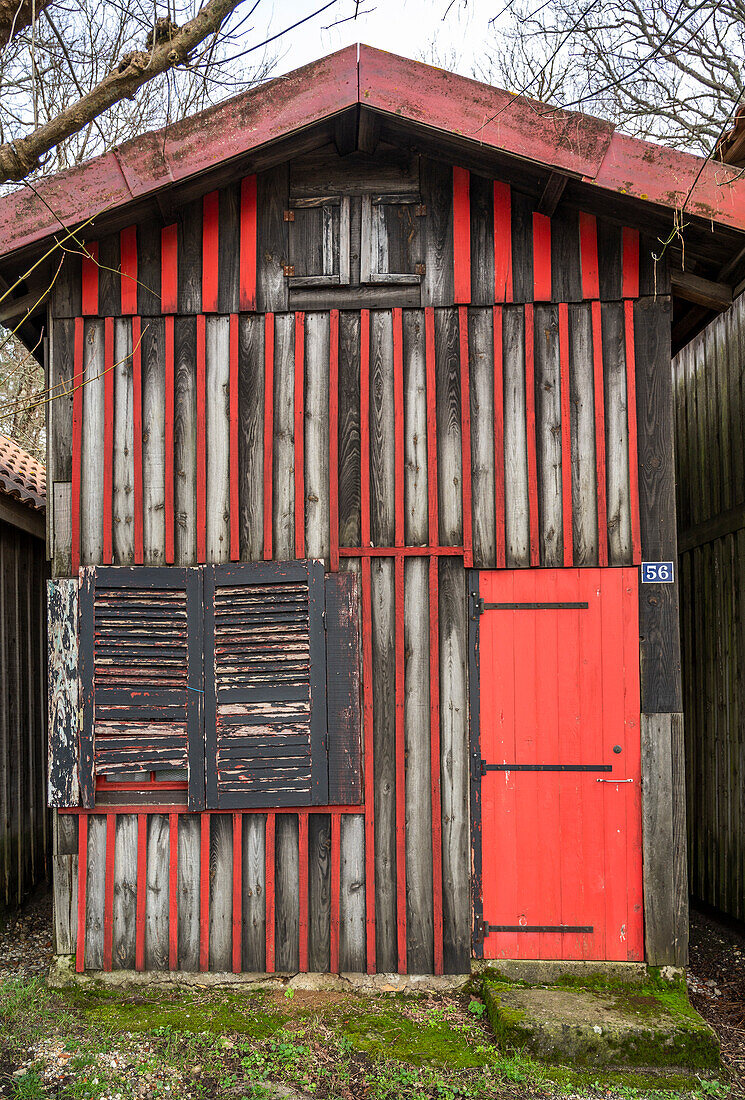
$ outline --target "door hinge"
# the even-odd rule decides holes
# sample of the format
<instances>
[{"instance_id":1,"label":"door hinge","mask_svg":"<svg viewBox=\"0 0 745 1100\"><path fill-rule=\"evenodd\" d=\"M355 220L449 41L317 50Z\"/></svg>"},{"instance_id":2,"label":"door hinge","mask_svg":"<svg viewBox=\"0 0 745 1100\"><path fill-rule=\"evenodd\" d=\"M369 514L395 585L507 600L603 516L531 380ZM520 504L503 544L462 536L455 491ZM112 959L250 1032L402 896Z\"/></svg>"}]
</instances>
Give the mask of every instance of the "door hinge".
<instances>
[{"instance_id":1,"label":"door hinge","mask_svg":"<svg viewBox=\"0 0 745 1100\"><path fill-rule=\"evenodd\" d=\"M414 213L416 217L422 217L426 216L427 212L426 204L422 203L416 205L414 209Z\"/></svg>"},{"instance_id":2,"label":"door hinge","mask_svg":"<svg viewBox=\"0 0 745 1100\"><path fill-rule=\"evenodd\" d=\"M285 277L291 277L295 275L295 265L286 264L283 268L283 272Z\"/></svg>"},{"instance_id":3,"label":"door hinge","mask_svg":"<svg viewBox=\"0 0 745 1100\"><path fill-rule=\"evenodd\" d=\"M283 216L285 222L295 222L295 211L291 209L285 209Z\"/></svg>"},{"instance_id":4,"label":"door hinge","mask_svg":"<svg viewBox=\"0 0 745 1100\"><path fill-rule=\"evenodd\" d=\"M415 274L419 276L424 276L426 273L426 267L425 263L417 263L415 267Z\"/></svg>"}]
</instances>

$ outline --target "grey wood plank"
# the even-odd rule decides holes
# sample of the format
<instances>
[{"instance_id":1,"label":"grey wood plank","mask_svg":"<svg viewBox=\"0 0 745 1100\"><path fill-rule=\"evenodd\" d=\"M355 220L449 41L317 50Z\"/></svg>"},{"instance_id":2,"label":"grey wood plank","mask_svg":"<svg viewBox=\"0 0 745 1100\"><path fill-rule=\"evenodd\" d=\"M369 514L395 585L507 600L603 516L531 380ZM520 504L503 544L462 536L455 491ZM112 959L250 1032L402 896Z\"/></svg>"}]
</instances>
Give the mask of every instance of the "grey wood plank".
<instances>
[{"instance_id":1,"label":"grey wood plank","mask_svg":"<svg viewBox=\"0 0 745 1100\"><path fill-rule=\"evenodd\" d=\"M164 323L161 318L149 318L143 325L142 350L142 422L143 436L142 455L144 564L149 565L165 565L165 476L164 467L165 445L165 336Z\"/></svg>"},{"instance_id":2,"label":"grey wood plank","mask_svg":"<svg viewBox=\"0 0 745 1100\"><path fill-rule=\"evenodd\" d=\"M89 815L88 820L85 941L85 970L100 970L103 966L103 934L105 887L106 847L106 815Z\"/></svg>"},{"instance_id":3,"label":"grey wood plank","mask_svg":"<svg viewBox=\"0 0 745 1100\"><path fill-rule=\"evenodd\" d=\"M113 904L113 941L112 964L114 969L135 969L136 937L137 848L137 818L135 814L118 814L116 819L114 893Z\"/></svg>"},{"instance_id":4,"label":"grey wood plank","mask_svg":"<svg viewBox=\"0 0 745 1100\"><path fill-rule=\"evenodd\" d=\"M365 972L366 965L365 855L364 816L346 814L341 816L340 837L341 846L340 861L340 919L339 956L341 972Z\"/></svg>"},{"instance_id":5,"label":"grey wood plank","mask_svg":"<svg viewBox=\"0 0 745 1100\"><path fill-rule=\"evenodd\" d=\"M137 275L138 279L137 294L137 309L140 316L149 316L158 315L161 311L161 242L162 220L158 218L152 220L140 221L137 226Z\"/></svg>"},{"instance_id":6,"label":"grey wood plank","mask_svg":"<svg viewBox=\"0 0 745 1100\"><path fill-rule=\"evenodd\" d=\"M174 556L176 565L193 565L196 561L196 320L191 317L180 317L175 319L174 332L174 459Z\"/></svg>"},{"instance_id":7,"label":"grey wood plank","mask_svg":"<svg viewBox=\"0 0 745 1100\"><path fill-rule=\"evenodd\" d=\"M264 453L264 318L260 315L242 315L239 324L239 364L238 397L239 432L238 441L240 534L240 555L242 560L257 561L263 557Z\"/></svg>"},{"instance_id":8,"label":"grey wood plank","mask_svg":"<svg viewBox=\"0 0 745 1100\"><path fill-rule=\"evenodd\" d=\"M395 541L395 520L394 509L395 487L395 462L393 344L392 313L388 310L372 313L370 317L370 417L369 431L370 445L370 527L372 544L378 546L392 546Z\"/></svg>"},{"instance_id":9,"label":"grey wood plank","mask_svg":"<svg viewBox=\"0 0 745 1100\"><path fill-rule=\"evenodd\" d=\"M70 482L53 482L52 491L53 521L48 516L48 524L53 523L52 534L52 564L51 569L53 577L60 577L69 576L72 570L71 559L72 532L71 523L71 511L72 487Z\"/></svg>"},{"instance_id":10,"label":"grey wood plank","mask_svg":"<svg viewBox=\"0 0 745 1100\"><path fill-rule=\"evenodd\" d=\"M134 492L133 408L132 404L133 390L132 334L131 322L128 318L116 320L114 327L114 443L113 468L113 541L114 563L120 565L134 564Z\"/></svg>"},{"instance_id":11,"label":"grey wood plank","mask_svg":"<svg viewBox=\"0 0 745 1100\"><path fill-rule=\"evenodd\" d=\"M559 567L563 565L561 408L558 319L558 307L536 305L534 319L536 443L540 547L541 565L545 567Z\"/></svg>"},{"instance_id":12,"label":"grey wood plank","mask_svg":"<svg viewBox=\"0 0 745 1100\"><path fill-rule=\"evenodd\" d=\"M145 970L168 970L169 964L169 820L167 814L149 814L147 821L147 858L145 920Z\"/></svg>"},{"instance_id":13,"label":"grey wood plank","mask_svg":"<svg viewBox=\"0 0 745 1100\"><path fill-rule=\"evenodd\" d=\"M461 373L458 311L453 309L435 311L436 407L438 479L439 532L441 545L461 545L463 537L462 512L462 458L461 435Z\"/></svg>"},{"instance_id":14,"label":"grey wood plank","mask_svg":"<svg viewBox=\"0 0 745 1100\"><path fill-rule=\"evenodd\" d=\"M294 317L288 314L275 317L274 395L273 502L273 550L275 560L288 560L294 558L294 344Z\"/></svg>"},{"instance_id":15,"label":"grey wood plank","mask_svg":"<svg viewBox=\"0 0 745 1100\"><path fill-rule=\"evenodd\" d=\"M242 908L242 958L244 971L259 973L265 971L265 932L266 928L265 907L266 895L265 876L265 816L260 814L247 814L243 814L243 854L242 865L243 877Z\"/></svg>"},{"instance_id":16,"label":"grey wood plank","mask_svg":"<svg viewBox=\"0 0 745 1100\"><path fill-rule=\"evenodd\" d=\"M76 951L77 921L77 889L78 855L54 855L52 859L53 881L53 944L55 955L73 955Z\"/></svg>"},{"instance_id":17,"label":"grey wood plank","mask_svg":"<svg viewBox=\"0 0 745 1100\"><path fill-rule=\"evenodd\" d=\"M233 889L232 814L212 814L210 818L209 933L209 971L225 973L232 969L232 895Z\"/></svg>"},{"instance_id":18,"label":"grey wood plank","mask_svg":"<svg viewBox=\"0 0 745 1100\"><path fill-rule=\"evenodd\" d=\"M511 568L528 565L530 560L525 382L524 347L524 315L521 307L504 307L503 314L504 436L505 472L505 535L506 565Z\"/></svg>"},{"instance_id":19,"label":"grey wood plank","mask_svg":"<svg viewBox=\"0 0 745 1100\"><path fill-rule=\"evenodd\" d=\"M469 353L472 469L472 522L474 567L479 568L493 568L496 564L495 461L494 438L494 369L493 318L491 309L471 309L469 313ZM496 396L499 402L504 401L501 393Z\"/></svg>"},{"instance_id":20,"label":"grey wood plank","mask_svg":"<svg viewBox=\"0 0 745 1100\"><path fill-rule=\"evenodd\" d=\"M404 527L405 542L409 545L428 545L427 407L424 318L423 311L406 310L403 315L404 423L405 470L404 493L405 522Z\"/></svg>"},{"instance_id":21,"label":"grey wood plank","mask_svg":"<svg viewBox=\"0 0 745 1100\"><path fill-rule=\"evenodd\" d=\"M394 568L392 559L373 559L371 565L372 587L372 663L374 706L373 715L374 783L375 791L375 896L376 918L376 965L379 972L395 972L397 968L395 786L395 639Z\"/></svg>"},{"instance_id":22,"label":"grey wood plank","mask_svg":"<svg viewBox=\"0 0 745 1100\"><path fill-rule=\"evenodd\" d=\"M257 174L257 209L258 213L257 232L257 307L260 312L280 311L288 309L288 287L283 268L289 261L288 234L288 223L284 222L284 210L289 206L289 167L287 163Z\"/></svg>"},{"instance_id":23,"label":"grey wood plank","mask_svg":"<svg viewBox=\"0 0 745 1100\"><path fill-rule=\"evenodd\" d=\"M178 957L179 969L194 972L199 971L200 931L200 900L199 879L200 857L200 815L179 814L178 850Z\"/></svg>"},{"instance_id":24,"label":"grey wood plank","mask_svg":"<svg viewBox=\"0 0 745 1100\"><path fill-rule=\"evenodd\" d=\"M239 308L239 264L240 214L240 182L236 181L222 188L219 194L218 259L218 309L221 314L228 314L237 312Z\"/></svg>"},{"instance_id":25,"label":"grey wood plank","mask_svg":"<svg viewBox=\"0 0 745 1100\"><path fill-rule=\"evenodd\" d=\"M342 311L339 319L338 468L339 542L340 546L358 546L360 538L360 333L361 322L359 314Z\"/></svg>"},{"instance_id":26,"label":"grey wood plank","mask_svg":"<svg viewBox=\"0 0 745 1100\"><path fill-rule=\"evenodd\" d=\"M470 172L471 248L471 300L473 305L492 305L494 301L494 251L493 180Z\"/></svg>"},{"instance_id":27,"label":"grey wood plank","mask_svg":"<svg viewBox=\"0 0 745 1100\"><path fill-rule=\"evenodd\" d=\"M534 293L533 250L533 224L534 200L512 187L511 198L512 250L513 264L513 296L515 302L533 302Z\"/></svg>"},{"instance_id":28,"label":"grey wood plank","mask_svg":"<svg viewBox=\"0 0 745 1100\"><path fill-rule=\"evenodd\" d=\"M308 937L308 970L313 973L329 972L330 966L331 873L331 829L330 816L323 814L309 815L308 830L308 861L309 920Z\"/></svg>"},{"instance_id":29,"label":"grey wood plank","mask_svg":"<svg viewBox=\"0 0 745 1100\"><path fill-rule=\"evenodd\" d=\"M305 362L306 366L304 422L305 426L304 450L305 470L305 533L306 553L308 557L324 559L328 568L330 554L329 453L329 389L330 319L327 313L312 312L305 316Z\"/></svg>"},{"instance_id":30,"label":"grey wood plank","mask_svg":"<svg viewBox=\"0 0 745 1100\"><path fill-rule=\"evenodd\" d=\"M178 264L178 306L180 314L195 314L201 311L202 242L203 228L203 202L201 198L179 209L177 246Z\"/></svg>"},{"instance_id":31,"label":"grey wood plank","mask_svg":"<svg viewBox=\"0 0 745 1100\"><path fill-rule=\"evenodd\" d=\"M596 469L595 460L595 427L593 397L594 387L591 314L589 304L569 307L570 385L570 402L574 563L579 566L597 564L598 555Z\"/></svg>"},{"instance_id":32,"label":"grey wood plank","mask_svg":"<svg viewBox=\"0 0 745 1100\"><path fill-rule=\"evenodd\" d=\"M230 368L229 353L229 317L207 317L206 322L206 555L208 562L221 563L230 560L230 488L229 484L230 442L229 397Z\"/></svg>"},{"instance_id":33,"label":"grey wood plank","mask_svg":"<svg viewBox=\"0 0 745 1100\"><path fill-rule=\"evenodd\" d=\"M68 482L72 477L72 385L74 374L74 320L53 319L52 324L52 336L49 375L49 384L56 396L49 406L49 426L47 464L49 481Z\"/></svg>"},{"instance_id":34,"label":"grey wood plank","mask_svg":"<svg viewBox=\"0 0 745 1100\"><path fill-rule=\"evenodd\" d=\"M629 448L624 325L624 312L622 303L605 303L602 308L602 332L604 384L606 453L606 479L609 564L613 566L627 565L632 563L631 512L629 474Z\"/></svg>"},{"instance_id":35,"label":"grey wood plank","mask_svg":"<svg viewBox=\"0 0 745 1100\"><path fill-rule=\"evenodd\" d=\"M452 210L452 166L426 158L421 158L420 165L421 196L427 211L425 222L425 275L422 285L422 304L436 306L451 305L454 297L453 231Z\"/></svg>"},{"instance_id":36,"label":"grey wood plank","mask_svg":"<svg viewBox=\"0 0 745 1100\"><path fill-rule=\"evenodd\" d=\"M275 824L275 971L280 972L296 972L299 967L299 876L298 821L296 814L276 814Z\"/></svg>"},{"instance_id":37,"label":"grey wood plank","mask_svg":"<svg viewBox=\"0 0 745 1100\"><path fill-rule=\"evenodd\" d=\"M551 217L551 254L552 298L553 302L573 302L582 300L579 221L578 211L560 203L558 208Z\"/></svg>"},{"instance_id":38,"label":"grey wood plank","mask_svg":"<svg viewBox=\"0 0 745 1100\"><path fill-rule=\"evenodd\" d=\"M104 340L103 321L85 321L84 354L83 421L81 450L80 535L80 559L82 564L97 564L101 562L103 550L103 463L104 407L103 399Z\"/></svg>"}]
</instances>

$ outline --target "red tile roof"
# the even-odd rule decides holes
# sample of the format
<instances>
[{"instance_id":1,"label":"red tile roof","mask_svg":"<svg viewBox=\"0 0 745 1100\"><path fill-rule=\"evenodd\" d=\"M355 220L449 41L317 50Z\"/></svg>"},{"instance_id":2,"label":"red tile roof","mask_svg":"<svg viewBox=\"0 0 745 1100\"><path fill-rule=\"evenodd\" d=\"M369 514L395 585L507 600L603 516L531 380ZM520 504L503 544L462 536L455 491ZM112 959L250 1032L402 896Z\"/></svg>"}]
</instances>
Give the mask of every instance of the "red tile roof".
<instances>
[{"instance_id":1,"label":"red tile roof","mask_svg":"<svg viewBox=\"0 0 745 1100\"><path fill-rule=\"evenodd\" d=\"M45 510L46 501L46 467L21 448L11 438L0 434L0 490L39 511Z\"/></svg>"}]
</instances>

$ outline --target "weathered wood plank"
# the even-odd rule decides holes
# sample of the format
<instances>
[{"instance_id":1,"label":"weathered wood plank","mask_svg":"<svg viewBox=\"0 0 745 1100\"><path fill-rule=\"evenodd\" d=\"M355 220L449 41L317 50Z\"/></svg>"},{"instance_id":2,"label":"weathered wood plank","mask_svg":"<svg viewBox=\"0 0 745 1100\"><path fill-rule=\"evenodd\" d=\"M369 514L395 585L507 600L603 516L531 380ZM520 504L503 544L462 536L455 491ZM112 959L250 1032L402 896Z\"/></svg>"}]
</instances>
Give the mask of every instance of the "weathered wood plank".
<instances>
[{"instance_id":1,"label":"weathered wood plank","mask_svg":"<svg viewBox=\"0 0 745 1100\"><path fill-rule=\"evenodd\" d=\"M422 311L407 311L403 315L403 337L404 429L405 467L404 490L404 536L407 545L426 545L428 541L428 480L427 457L427 407L426 376L424 352L424 316Z\"/></svg>"},{"instance_id":2,"label":"weathered wood plank","mask_svg":"<svg viewBox=\"0 0 745 1100\"><path fill-rule=\"evenodd\" d=\"M230 380L229 363L229 317L208 317L206 321L206 464L206 549L207 561L215 563L227 562L230 557L230 521L229 450L230 438L229 387Z\"/></svg>"},{"instance_id":3,"label":"weathered wood plank","mask_svg":"<svg viewBox=\"0 0 745 1100\"><path fill-rule=\"evenodd\" d=\"M421 195L427 211L425 233L425 274L421 289L422 305L440 306L453 304L454 296L454 279L452 201L452 169L450 165L422 157L420 164Z\"/></svg>"},{"instance_id":4,"label":"weathered wood plank","mask_svg":"<svg viewBox=\"0 0 745 1100\"><path fill-rule=\"evenodd\" d=\"M609 565L614 566L632 564L631 513L629 475L629 446L623 304L619 303L607 303L602 306L602 336L604 375L607 506Z\"/></svg>"},{"instance_id":5,"label":"weathered wood plank","mask_svg":"<svg viewBox=\"0 0 745 1100\"><path fill-rule=\"evenodd\" d=\"M240 533L240 555L242 560L259 561L263 555L264 451L263 425L264 409L264 319L258 315L242 315L239 324L239 372L238 395L239 425L238 461L239 477Z\"/></svg>"},{"instance_id":6,"label":"weathered wood plank","mask_svg":"<svg viewBox=\"0 0 745 1100\"><path fill-rule=\"evenodd\" d=\"M375 879L376 917L376 968L382 972L395 972L397 967L396 879L395 786L395 633L394 567L392 559L375 559L371 564L372 588L372 664L374 701L373 724L374 785L375 789Z\"/></svg>"},{"instance_id":7,"label":"weathered wood plank","mask_svg":"<svg viewBox=\"0 0 745 1100\"><path fill-rule=\"evenodd\" d=\"M576 305L569 308L571 445L573 521L573 553L576 566L598 564L597 506L597 491L595 457L595 426L593 396L594 388L591 314L589 305Z\"/></svg>"},{"instance_id":8,"label":"weathered wood plank","mask_svg":"<svg viewBox=\"0 0 745 1100\"><path fill-rule=\"evenodd\" d=\"M339 955L341 972L364 972L366 964L365 893L365 844L364 817L360 815L341 815L340 891L340 918Z\"/></svg>"},{"instance_id":9,"label":"weathered wood plank","mask_svg":"<svg viewBox=\"0 0 745 1100\"><path fill-rule=\"evenodd\" d=\"M369 412L370 452L370 527L372 544L378 546L392 546L395 541L394 491L395 475L395 445L394 426L396 411L394 405L393 350L392 313L388 310L373 312L370 317L370 408Z\"/></svg>"},{"instance_id":10,"label":"weathered wood plank","mask_svg":"<svg viewBox=\"0 0 745 1100\"><path fill-rule=\"evenodd\" d=\"M98 970L103 968L103 938L106 853L106 815L90 815L88 819L88 830L87 853L88 858L86 882L85 968L91 970Z\"/></svg>"},{"instance_id":11,"label":"weathered wood plank","mask_svg":"<svg viewBox=\"0 0 745 1100\"><path fill-rule=\"evenodd\" d=\"M556 306L537 305L535 309L534 330L537 464L540 546L541 565L545 567L561 567L563 563L563 540L561 448L561 409L558 310Z\"/></svg>"},{"instance_id":12,"label":"weathered wood plank","mask_svg":"<svg viewBox=\"0 0 745 1100\"><path fill-rule=\"evenodd\" d=\"M132 333L130 319L119 319L114 324L114 427L113 482L113 541L114 563L120 565L130 565L134 563L134 495L133 410L132 406L133 392Z\"/></svg>"},{"instance_id":13,"label":"weathered wood plank","mask_svg":"<svg viewBox=\"0 0 745 1100\"><path fill-rule=\"evenodd\" d=\"M258 814L243 814L243 840L242 949L243 969L249 972L262 972L265 968L266 875L265 858L265 816Z\"/></svg>"},{"instance_id":14,"label":"weathered wood plank","mask_svg":"<svg viewBox=\"0 0 745 1100\"><path fill-rule=\"evenodd\" d=\"M142 422L143 436L142 455L144 564L149 565L165 565L165 471L164 467L165 445L165 336L164 323L161 318L150 318L143 322L142 351Z\"/></svg>"},{"instance_id":15,"label":"weathered wood plank","mask_svg":"<svg viewBox=\"0 0 745 1100\"><path fill-rule=\"evenodd\" d=\"M344 546L358 546L360 539L360 375L360 331L361 323L359 314L341 311L339 321L339 419L338 424L339 438L338 455L339 531L339 545Z\"/></svg>"},{"instance_id":16,"label":"weathered wood plank","mask_svg":"<svg viewBox=\"0 0 745 1100\"><path fill-rule=\"evenodd\" d=\"M212 814L210 818L209 883L209 970L223 973L230 972L232 964L232 894L233 890L232 829L232 816L228 814Z\"/></svg>"},{"instance_id":17,"label":"weathered wood plank","mask_svg":"<svg viewBox=\"0 0 745 1100\"><path fill-rule=\"evenodd\" d=\"M181 314L195 314L201 311L202 252L202 231L203 227L202 216L203 203L201 198L181 208L179 212L177 247L178 263L178 307Z\"/></svg>"},{"instance_id":18,"label":"weathered wood plank","mask_svg":"<svg viewBox=\"0 0 745 1100\"><path fill-rule=\"evenodd\" d=\"M435 311L436 390L439 528L441 545L461 545L463 537L462 506L461 388L461 372L458 311L453 309Z\"/></svg>"},{"instance_id":19,"label":"weathered wood plank","mask_svg":"<svg viewBox=\"0 0 745 1100\"><path fill-rule=\"evenodd\" d=\"M493 568L496 564L495 461L494 438L494 356L492 311L488 309L470 310L469 326L470 390L471 421L473 549L475 568ZM502 393L496 397L502 402Z\"/></svg>"},{"instance_id":20,"label":"weathered wood plank","mask_svg":"<svg viewBox=\"0 0 745 1100\"><path fill-rule=\"evenodd\" d=\"M521 307L505 307L503 311L503 329L505 497L505 523L506 565L511 568L530 565L527 446L524 353L524 315Z\"/></svg>"},{"instance_id":21,"label":"weathered wood plank","mask_svg":"<svg viewBox=\"0 0 745 1100\"><path fill-rule=\"evenodd\" d=\"M257 175L257 307L260 312L283 311L288 308L288 287L283 268L289 261L288 223L284 223L284 210L289 206L289 165L285 163Z\"/></svg>"},{"instance_id":22,"label":"weathered wood plank","mask_svg":"<svg viewBox=\"0 0 745 1100\"><path fill-rule=\"evenodd\" d=\"M81 552L80 559L82 564L96 564L101 562L103 549L103 459L104 413L103 397L104 341L103 321L85 321L84 348L83 426L82 437L80 507L80 528Z\"/></svg>"},{"instance_id":23,"label":"weathered wood plank","mask_svg":"<svg viewBox=\"0 0 745 1100\"><path fill-rule=\"evenodd\" d=\"M274 393L273 409L274 418L273 485L273 551L275 560L288 560L294 557L294 508L295 490L294 467L294 319L293 315L286 314L275 318Z\"/></svg>"},{"instance_id":24,"label":"weathered wood plank","mask_svg":"<svg viewBox=\"0 0 745 1100\"><path fill-rule=\"evenodd\" d=\"M76 806L79 799L78 770L78 640L77 636L78 592L77 580L48 581L48 717L49 731L48 754L48 804L55 807Z\"/></svg>"},{"instance_id":25,"label":"weathered wood plank","mask_svg":"<svg viewBox=\"0 0 745 1100\"><path fill-rule=\"evenodd\" d=\"M276 924L275 947L275 971L280 972L293 972L299 969L299 868L298 817L292 814L276 814L275 839L275 918Z\"/></svg>"},{"instance_id":26,"label":"weathered wood plank","mask_svg":"<svg viewBox=\"0 0 745 1100\"><path fill-rule=\"evenodd\" d=\"M315 312L306 314L305 327L305 395L304 399L305 425L304 453L305 461L305 507L306 551L307 557L324 559L328 568L331 546L329 492L330 481L329 466L329 355L330 349L329 314Z\"/></svg>"},{"instance_id":27,"label":"weathered wood plank","mask_svg":"<svg viewBox=\"0 0 745 1100\"><path fill-rule=\"evenodd\" d=\"M113 909L113 950L112 957L114 969L135 969L136 930L137 852L137 814L119 814L116 819Z\"/></svg>"},{"instance_id":28,"label":"weathered wood plank","mask_svg":"<svg viewBox=\"0 0 745 1100\"><path fill-rule=\"evenodd\" d=\"M474 305L491 305L494 301L494 225L493 202L493 180L471 172L470 178L471 246L471 300Z\"/></svg>"},{"instance_id":29,"label":"weathered wood plank","mask_svg":"<svg viewBox=\"0 0 745 1100\"><path fill-rule=\"evenodd\" d=\"M196 561L196 320L190 316L175 319L174 340L174 482L174 498L175 518L174 529L175 563L179 565L193 565Z\"/></svg>"},{"instance_id":30,"label":"weathered wood plank","mask_svg":"<svg viewBox=\"0 0 745 1100\"><path fill-rule=\"evenodd\" d=\"M168 932L169 910L168 900L169 882L169 822L167 814L149 814L147 822L147 861L145 919L145 970L168 970L169 958L169 937Z\"/></svg>"},{"instance_id":31,"label":"weathered wood plank","mask_svg":"<svg viewBox=\"0 0 745 1100\"><path fill-rule=\"evenodd\" d=\"M329 971L330 965L331 874L331 828L329 815L314 814L309 816L308 871L309 922L308 937L308 971L317 973Z\"/></svg>"},{"instance_id":32,"label":"weathered wood plank","mask_svg":"<svg viewBox=\"0 0 745 1100\"><path fill-rule=\"evenodd\" d=\"M200 816L180 814L179 819L178 844L178 952L179 968L185 971L197 972L199 968L200 925L199 870L200 852Z\"/></svg>"}]
</instances>

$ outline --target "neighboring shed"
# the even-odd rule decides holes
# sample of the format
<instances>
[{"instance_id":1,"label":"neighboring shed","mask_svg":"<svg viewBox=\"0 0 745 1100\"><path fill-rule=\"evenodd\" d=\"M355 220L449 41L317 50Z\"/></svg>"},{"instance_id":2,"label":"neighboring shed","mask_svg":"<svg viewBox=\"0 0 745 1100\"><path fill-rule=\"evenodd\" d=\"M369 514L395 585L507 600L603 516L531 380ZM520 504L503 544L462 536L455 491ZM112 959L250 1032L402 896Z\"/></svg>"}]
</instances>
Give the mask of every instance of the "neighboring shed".
<instances>
[{"instance_id":1,"label":"neighboring shed","mask_svg":"<svg viewBox=\"0 0 745 1100\"><path fill-rule=\"evenodd\" d=\"M45 508L45 467L7 437L0 434L0 906L16 905L47 873L48 810L46 804L46 601Z\"/></svg>"},{"instance_id":2,"label":"neighboring shed","mask_svg":"<svg viewBox=\"0 0 745 1100\"><path fill-rule=\"evenodd\" d=\"M691 296L721 302L720 272L743 278L745 184L734 171L617 134L609 123L548 108L439 70L363 47L341 52L0 202L0 276L10 285L61 239L66 259L48 302L50 413L51 804L55 807L56 950L76 956L77 969L462 972L478 958L548 958L685 964L687 949L683 744L677 589L659 564L676 559L670 335L673 309L683 322ZM686 206L685 255L699 270L694 283L666 241ZM54 258L17 292L33 296L57 268ZM25 321L31 339L45 317L31 313ZM77 239L59 229L85 223ZM642 558L656 565L642 584Z\"/></svg>"},{"instance_id":3,"label":"neighboring shed","mask_svg":"<svg viewBox=\"0 0 745 1100\"><path fill-rule=\"evenodd\" d=\"M742 442L745 423L745 296L740 296L730 310L708 326L673 361L676 408L676 461L678 496L680 572L690 883L693 898L745 922L745 449Z\"/></svg>"}]
</instances>

